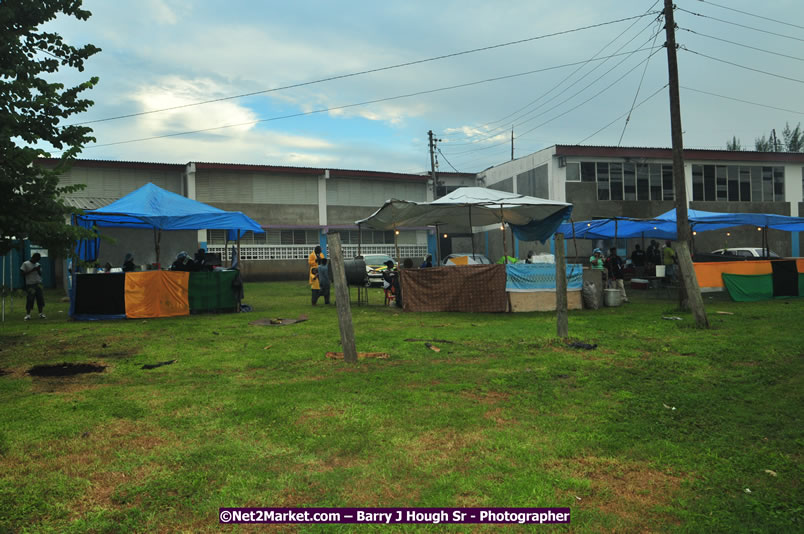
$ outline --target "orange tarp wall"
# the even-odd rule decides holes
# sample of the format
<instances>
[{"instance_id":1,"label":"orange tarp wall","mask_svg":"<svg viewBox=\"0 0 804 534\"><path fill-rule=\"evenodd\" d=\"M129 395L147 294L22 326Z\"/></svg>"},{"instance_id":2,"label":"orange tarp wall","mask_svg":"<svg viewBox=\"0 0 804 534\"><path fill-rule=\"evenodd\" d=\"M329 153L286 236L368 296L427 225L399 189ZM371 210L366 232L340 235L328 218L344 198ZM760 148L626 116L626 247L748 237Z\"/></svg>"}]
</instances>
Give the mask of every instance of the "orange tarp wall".
<instances>
[{"instance_id":1,"label":"orange tarp wall","mask_svg":"<svg viewBox=\"0 0 804 534\"><path fill-rule=\"evenodd\" d=\"M188 294L189 272L155 271L125 273L125 301L126 317L131 318L146 318L180 316L189 315L190 311Z\"/></svg>"},{"instance_id":2,"label":"orange tarp wall","mask_svg":"<svg viewBox=\"0 0 804 534\"><path fill-rule=\"evenodd\" d=\"M700 288L724 288L722 273L750 275L767 274L772 274L771 262L767 260L762 260L758 261L713 262L706 262L694 263L694 267ZM797 268L800 273L804 272L804 259L797 259Z\"/></svg>"}]
</instances>

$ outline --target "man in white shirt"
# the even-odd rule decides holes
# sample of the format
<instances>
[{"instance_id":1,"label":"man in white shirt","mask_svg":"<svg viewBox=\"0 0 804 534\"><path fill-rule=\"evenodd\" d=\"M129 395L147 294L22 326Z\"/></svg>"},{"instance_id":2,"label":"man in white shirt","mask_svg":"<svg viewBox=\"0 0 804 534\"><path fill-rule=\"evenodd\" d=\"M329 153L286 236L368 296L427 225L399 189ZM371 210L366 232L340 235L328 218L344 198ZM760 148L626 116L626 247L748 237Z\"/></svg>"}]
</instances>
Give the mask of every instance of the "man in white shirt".
<instances>
[{"instance_id":1,"label":"man in white shirt","mask_svg":"<svg viewBox=\"0 0 804 534\"><path fill-rule=\"evenodd\" d=\"M39 263L41 257L39 253L34 253L29 261L23 262L20 268L23 274L25 282L27 295L26 306L26 315L23 320L29 320L31 317L31 312L33 308L34 300L36 300L40 318L46 318L43 309L45 305L44 300L42 284L41 267Z\"/></svg>"}]
</instances>

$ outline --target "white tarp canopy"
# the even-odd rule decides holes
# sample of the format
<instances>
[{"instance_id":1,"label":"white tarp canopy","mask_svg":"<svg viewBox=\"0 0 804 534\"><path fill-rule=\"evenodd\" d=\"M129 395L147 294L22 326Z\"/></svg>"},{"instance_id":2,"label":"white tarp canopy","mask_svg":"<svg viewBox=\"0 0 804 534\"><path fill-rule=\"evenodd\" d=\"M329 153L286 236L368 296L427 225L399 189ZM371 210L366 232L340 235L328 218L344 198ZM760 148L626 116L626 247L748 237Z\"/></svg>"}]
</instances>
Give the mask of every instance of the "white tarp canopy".
<instances>
[{"instance_id":1,"label":"white tarp canopy","mask_svg":"<svg viewBox=\"0 0 804 534\"><path fill-rule=\"evenodd\" d=\"M478 187L462 187L432 202L414 202L394 199L386 201L380 208L369 217L355 222L362 228L385 230L407 227L438 226L439 230L450 233L470 233L485 226L509 223L517 234L517 226L522 231L534 232L540 236L539 241L550 237L562 220L569 218L573 206L567 203ZM535 240L517 235L522 240Z\"/></svg>"}]
</instances>

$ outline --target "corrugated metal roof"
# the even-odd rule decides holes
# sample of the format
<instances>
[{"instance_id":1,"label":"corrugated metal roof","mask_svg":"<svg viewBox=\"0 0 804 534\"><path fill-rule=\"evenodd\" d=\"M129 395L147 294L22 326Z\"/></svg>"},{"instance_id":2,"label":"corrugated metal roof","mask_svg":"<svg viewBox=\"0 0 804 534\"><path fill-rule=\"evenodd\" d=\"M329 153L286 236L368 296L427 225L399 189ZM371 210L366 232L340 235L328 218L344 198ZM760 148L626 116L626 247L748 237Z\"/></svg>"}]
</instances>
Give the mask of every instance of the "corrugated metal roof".
<instances>
[{"instance_id":1,"label":"corrugated metal roof","mask_svg":"<svg viewBox=\"0 0 804 534\"><path fill-rule=\"evenodd\" d=\"M579 145L556 145L556 156L588 156L611 157L652 158L672 159L672 149L664 147L626 147ZM737 161L804 163L804 153L742 151L734 151L685 148L683 152L686 159Z\"/></svg>"},{"instance_id":2,"label":"corrugated metal roof","mask_svg":"<svg viewBox=\"0 0 804 534\"><path fill-rule=\"evenodd\" d=\"M84 210L90 210L100 208L108 205L119 199L115 198L87 197L65 197L63 198L65 205Z\"/></svg>"}]
</instances>

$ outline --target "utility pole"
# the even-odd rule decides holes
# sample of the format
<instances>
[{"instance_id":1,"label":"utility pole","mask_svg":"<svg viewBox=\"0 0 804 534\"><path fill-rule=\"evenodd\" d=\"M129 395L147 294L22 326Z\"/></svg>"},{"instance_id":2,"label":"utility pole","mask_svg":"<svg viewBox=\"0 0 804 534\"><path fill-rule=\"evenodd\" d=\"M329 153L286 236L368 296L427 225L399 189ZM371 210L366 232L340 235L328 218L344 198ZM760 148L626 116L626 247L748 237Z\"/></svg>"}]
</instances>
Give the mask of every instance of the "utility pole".
<instances>
[{"instance_id":1,"label":"utility pole","mask_svg":"<svg viewBox=\"0 0 804 534\"><path fill-rule=\"evenodd\" d=\"M436 141L433 134L432 130L428 130L429 144L429 150L431 166L431 179L433 186L433 199L435 200L437 197L437 183L435 167L435 153Z\"/></svg>"},{"instance_id":2,"label":"utility pole","mask_svg":"<svg viewBox=\"0 0 804 534\"><path fill-rule=\"evenodd\" d=\"M512 124L511 135L511 159L513 162L514 158L514 127Z\"/></svg>"},{"instance_id":3,"label":"utility pole","mask_svg":"<svg viewBox=\"0 0 804 534\"><path fill-rule=\"evenodd\" d=\"M671 131L673 158L673 171L675 191L675 201L677 224L677 243L676 258L679 266L687 306L692 311L697 328L705 328L709 326L690 252L691 232L688 218L686 186L683 153L683 139L681 121L679 88L673 7L673 0L664 0L664 7L666 38L666 45L668 60L670 112L671 116Z\"/></svg>"}]
</instances>

